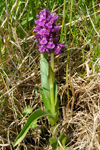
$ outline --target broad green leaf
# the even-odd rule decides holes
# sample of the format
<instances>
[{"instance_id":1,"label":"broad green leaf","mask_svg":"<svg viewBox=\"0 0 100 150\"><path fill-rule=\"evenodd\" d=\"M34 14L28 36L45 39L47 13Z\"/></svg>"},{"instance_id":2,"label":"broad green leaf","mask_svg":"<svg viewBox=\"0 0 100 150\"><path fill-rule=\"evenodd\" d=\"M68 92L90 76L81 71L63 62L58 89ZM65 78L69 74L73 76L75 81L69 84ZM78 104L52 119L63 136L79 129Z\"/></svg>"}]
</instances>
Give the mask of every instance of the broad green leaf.
<instances>
[{"instance_id":1,"label":"broad green leaf","mask_svg":"<svg viewBox=\"0 0 100 150\"><path fill-rule=\"evenodd\" d=\"M44 103L45 109L49 111L50 113L50 104L51 106L50 101L47 96L45 92L44 88L40 88L40 92L42 96L42 99Z\"/></svg>"},{"instance_id":2,"label":"broad green leaf","mask_svg":"<svg viewBox=\"0 0 100 150\"><path fill-rule=\"evenodd\" d=\"M42 85L41 92L44 104L46 109L49 110L50 108L50 89L48 80L49 72L49 65L44 55L42 53L41 56L41 60L40 64L41 72L41 87Z\"/></svg>"},{"instance_id":3,"label":"broad green leaf","mask_svg":"<svg viewBox=\"0 0 100 150\"><path fill-rule=\"evenodd\" d=\"M17 137L15 141L13 147L14 145L14 147L22 141L27 133L29 129L32 125L33 124L35 124L37 122L35 121L42 117L46 116L50 116L53 117L50 115L51 114L47 112L40 109L38 109L34 111L30 116L27 121L25 125L18 136ZM35 126L34 125L34 127L35 127Z\"/></svg>"},{"instance_id":4,"label":"broad green leaf","mask_svg":"<svg viewBox=\"0 0 100 150\"><path fill-rule=\"evenodd\" d=\"M54 113L54 117L53 119L49 117L49 122L50 120L51 125L54 125L57 120L58 116L58 109L57 94L57 85L55 81L54 75L50 65L49 64L44 54L41 54L41 65L40 63L41 69L41 80L42 88L41 86L40 90L42 97L44 105L46 110L52 114ZM50 88L52 88L53 86L54 94L54 106L51 106L51 99ZM53 107L55 110L55 112L53 112Z\"/></svg>"},{"instance_id":5,"label":"broad green leaf","mask_svg":"<svg viewBox=\"0 0 100 150\"><path fill-rule=\"evenodd\" d=\"M48 77L49 75L49 64L44 55L42 53L41 55L41 60L40 64L41 72L41 77L42 87L44 87L48 89L49 89Z\"/></svg>"},{"instance_id":6,"label":"broad green leaf","mask_svg":"<svg viewBox=\"0 0 100 150\"><path fill-rule=\"evenodd\" d=\"M41 80L42 88L40 90L43 100L46 110L49 110L47 111L51 112L51 100L50 91L50 87L52 87L53 85L54 89L54 100L55 106L54 106L56 110L57 115L58 113L58 108L57 93L57 86L54 76L54 74L51 67L48 62L44 54L41 54L41 65L40 63L41 69Z\"/></svg>"}]
</instances>

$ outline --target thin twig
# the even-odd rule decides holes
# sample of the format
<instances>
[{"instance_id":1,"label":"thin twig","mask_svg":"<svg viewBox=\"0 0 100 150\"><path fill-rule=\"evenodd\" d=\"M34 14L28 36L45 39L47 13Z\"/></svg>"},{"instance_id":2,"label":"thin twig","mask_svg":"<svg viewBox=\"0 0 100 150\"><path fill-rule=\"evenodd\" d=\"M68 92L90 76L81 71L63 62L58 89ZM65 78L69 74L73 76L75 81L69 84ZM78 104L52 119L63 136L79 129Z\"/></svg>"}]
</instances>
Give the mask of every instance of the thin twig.
<instances>
[{"instance_id":1,"label":"thin twig","mask_svg":"<svg viewBox=\"0 0 100 150\"><path fill-rule=\"evenodd\" d=\"M9 146L11 144L0 144L0 146L5 147Z\"/></svg>"}]
</instances>

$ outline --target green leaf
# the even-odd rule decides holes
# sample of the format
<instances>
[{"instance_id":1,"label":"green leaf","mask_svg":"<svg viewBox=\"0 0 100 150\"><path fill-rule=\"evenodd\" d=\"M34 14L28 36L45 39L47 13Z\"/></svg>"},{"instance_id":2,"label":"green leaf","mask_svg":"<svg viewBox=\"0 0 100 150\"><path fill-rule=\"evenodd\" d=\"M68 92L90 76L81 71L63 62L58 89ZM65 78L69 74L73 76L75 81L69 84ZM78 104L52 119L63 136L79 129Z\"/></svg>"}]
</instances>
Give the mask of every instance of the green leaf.
<instances>
[{"instance_id":1,"label":"green leaf","mask_svg":"<svg viewBox=\"0 0 100 150\"><path fill-rule=\"evenodd\" d=\"M42 87L46 87L45 88L49 89L48 77L49 75L49 64L44 55L45 54L41 54L40 69L41 67L41 77Z\"/></svg>"},{"instance_id":2,"label":"green leaf","mask_svg":"<svg viewBox=\"0 0 100 150\"><path fill-rule=\"evenodd\" d=\"M52 138L50 138L49 141L52 147L52 150L60 150L61 149L59 145L58 146L58 142L56 138L54 137ZM58 138L64 149L66 141L67 137L63 134L61 134Z\"/></svg>"},{"instance_id":3,"label":"green leaf","mask_svg":"<svg viewBox=\"0 0 100 150\"><path fill-rule=\"evenodd\" d=\"M57 140L54 136L54 138L50 138L49 141L52 147L52 150L56 150L57 148Z\"/></svg>"},{"instance_id":4,"label":"green leaf","mask_svg":"<svg viewBox=\"0 0 100 150\"><path fill-rule=\"evenodd\" d=\"M54 84L55 79L54 76L51 66L49 66L49 77L48 78L50 87L54 86L51 84Z\"/></svg>"},{"instance_id":5,"label":"green leaf","mask_svg":"<svg viewBox=\"0 0 100 150\"><path fill-rule=\"evenodd\" d=\"M44 91L44 93L46 100L45 99L42 101L45 101L44 104L45 102L46 106L48 106L48 104L47 105L46 103L48 103L47 101L47 99L50 101L50 85L51 87L53 83L54 85L54 90L55 104L56 107L57 103L57 85L55 81L54 74L51 68L51 67L47 61L44 55L42 53L41 55L41 61L40 65L41 69L41 78L42 90L42 94ZM49 101L49 108L50 108L50 103Z\"/></svg>"},{"instance_id":6,"label":"green leaf","mask_svg":"<svg viewBox=\"0 0 100 150\"><path fill-rule=\"evenodd\" d=\"M65 146L65 145L67 138L65 135L66 134L62 134L59 136L59 140L62 144L64 148Z\"/></svg>"},{"instance_id":7,"label":"green leaf","mask_svg":"<svg viewBox=\"0 0 100 150\"><path fill-rule=\"evenodd\" d=\"M46 94L48 92L44 92L47 90L43 88L40 88L40 94L41 92L43 102L46 110L50 112L50 104L51 106L50 101L48 98Z\"/></svg>"},{"instance_id":8,"label":"green leaf","mask_svg":"<svg viewBox=\"0 0 100 150\"><path fill-rule=\"evenodd\" d=\"M41 70L41 80L42 88L41 86L40 90L42 97L45 108L49 113L54 114L54 118L53 119L49 117L49 120L51 124L52 125L56 124L55 123L58 119L58 108L57 93L57 85L55 81L54 75L51 67L48 62L46 57L45 54L41 54L41 60L40 64ZM53 91L54 97L54 103L52 106L51 100L52 96L51 98L50 88L52 88L53 86L54 93ZM53 109L54 107L55 111L53 113Z\"/></svg>"},{"instance_id":9,"label":"green leaf","mask_svg":"<svg viewBox=\"0 0 100 150\"><path fill-rule=\"evenodd\" d=\"M58 88L56 82L54 82L54 91L55 103L55 107L57 114L58 112L58 107L60 106L58 106L57 93Z\"/></svg>"},{"instance_id":10,"label":"green leaf","mask_svg":"<svg viewBox=\"0 0 100 150\"><path fill-rule=\"evenodd\" d=\"M42 53L41 56L41 60L40 64L41 72L41 81L42 87L40 91L42 95L43 100L46 110L50 110L50 104L51 106L50 101L50 89L48 80L49 72L49 64L46 59L44 55Z\"/></svg>"},{"instance_id":11,"label":"green leaf","mask_svg":"<svg viewBox=\"0 0 100 150\"><path fill-rule=\"evenodd\" d=\"M41 60L40 64L41 70L41 80L42 88L41 86L40 90L42 97L44 105L46 110L50 112L52 111L51 106L52 108L51 103L50 89L50 85L52 87L53 85L54 89L54 102L55 106L53 107L55 107L55 111L57 114L58 116L58 108L57 93L57 86L54 76L54 74L51 67L48 62L46 56L43 54L41 54Z\"/></svg>"},{"instance_id":12,"label":"green leaf","mask_svg":"<svg viewBox=\"0 0 100 150\"><path fill-rule=\"evenodd\" d=\"M30 127L34 124L34 128L35 127L36 121L37 120L42 117L47 116L51 116L52 117L49 113L40 109L38 109L34 111L30 116L27 121L25 125L18 136L17 137L15 141L13 147L14 145L14 147L22 141L27 133Z\"/></svg>"},{"instance_id":13,"label":"green leaf","mask_svg":"<svg viewBox=\"0 0 100 150\"><path fill-rule=\"evenodd\" d=\"M33 109L28 105L24 110L23 114L26 115L27 115L31 114Z\"/></svg>"},{"instance_id":14,"label":"green leaf","mask_svg":"<svg viewBox=\"0 0 100 150\"><path fill-rule=\"evenodd\" d=\"M37 120L36 120L31 124L30 128L32 128L32 129L36 127L37 123Z\"/></svg>"},{"instance_id":15,"label":"green leaf","mask_svg":"<svg viewBox=\"0 0 100 150\"><path fill-rule=\"evenodd\" d=\"M54 88L54 94L55 106L57 112L58 107L57 94L57 85L55 79L54 74L52 70L51 66L49 66L49 77L48 78L49 82L49 86L53 87L51 86L55 87ZM52 84L53 84L54 85L52 85Z\"/></svg>"}]
</instances>

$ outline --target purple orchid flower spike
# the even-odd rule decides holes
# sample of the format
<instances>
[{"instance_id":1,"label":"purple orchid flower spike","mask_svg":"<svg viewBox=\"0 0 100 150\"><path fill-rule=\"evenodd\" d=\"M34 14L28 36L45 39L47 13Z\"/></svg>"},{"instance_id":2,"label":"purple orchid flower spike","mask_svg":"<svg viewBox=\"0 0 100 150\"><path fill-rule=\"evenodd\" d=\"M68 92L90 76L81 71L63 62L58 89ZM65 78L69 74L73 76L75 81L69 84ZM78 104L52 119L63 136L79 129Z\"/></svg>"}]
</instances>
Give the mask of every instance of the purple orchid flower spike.
<instances>
[{"instance_id":1,"label":"purple orchid flower spike","mask_svg":"<svg viewBox=\"0 0 100 150\"><path fill-rule=\"evenodd\" d=\"M37 25L34 30L36 33L35 38L39 41L38 45L39 47L39 51L42 52L46 52L50 53L55 52L56 54L60 54L61 52L61 48L64 47L64 43L60 44L59 41L59 39L58 39L60 27L56 24L55 24L58 19L58 15L55 14L57 13L51 13L50 14L49 9L43 9L45 10L41 10L39 14L37 16L38 20L35 20L35 24L37 24Z\"/></svg>"}]
</instances>

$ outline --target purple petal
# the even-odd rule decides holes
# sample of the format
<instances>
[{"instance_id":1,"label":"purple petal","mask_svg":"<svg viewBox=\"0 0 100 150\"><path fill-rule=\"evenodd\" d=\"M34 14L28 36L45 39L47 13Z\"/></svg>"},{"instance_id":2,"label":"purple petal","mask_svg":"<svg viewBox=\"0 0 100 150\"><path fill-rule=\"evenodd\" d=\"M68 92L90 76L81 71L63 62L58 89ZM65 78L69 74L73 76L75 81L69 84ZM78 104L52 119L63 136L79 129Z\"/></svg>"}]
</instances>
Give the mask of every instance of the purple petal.
<instances>
[{"instance_id":1,"label":"purple petal","mask_svg":"<svg viewBox=\"0 0 100 150\"><path fill-rule=\"evenodd\" d=\"M47 40L48 39L44 38L42 40L41 39L39 43L42 45L43 43L43 45L47 44Z\"/></svg>"},{"instance_id":2,"label":"purple petal","mask_svg":"<svg viewBox=\"0 0 100 150\"><path fill-rule=\"evenodd\" d=\"M52 29L52 25L49 21L49 23L46 23L46 27Z\"/></svg>"},{"instance_id":3,"label":"purple petal","mask_svg":"<svg viewBox=\"0 0 100 150\"><path fill-rule=\"evenodd\" d=\"M64 43L60 43L62 44L57 44L56 48L55 49L56 54L60 54L61 52L61 48L64 47Z\"/></svg>"},{"instance_id":4,"label":"purple petal","mask_svg":"<svg viewBox=\"0 0 100 150\"><path fill-rule=\"evenodd\" d=\"M39 18L41 16L37 14L36 17Z\"/></svg>"},{"instance_id":5,"label":"purple petal","mask_svg":"<svg viewBox=\"0 0 100 150\"><path fill-rule=\"evenodd\" d=\"M52 36L49 38L49 42L53 42L53 38Z\"/></svg>"},{"instance_id":6,"label":"purple petal","mask_svg":"<svg viewBox=\"0 0 100 150\"><path fill-rule=\"evenodd\" d=\"M57 25L55 26L54 27L55 32L58 32L60 29L61 28Z\"/></svg>"},{"instance_id":7,"label":"purple petal","mask_svg":"<svg viewBox=\"0 0 100 150\"><path fill-rule=\"evenodd\" d=\"M36 33L36 35L34 37L38 39L41 37L39 33Z\"/></svg>"},{"instance_id":8,"label":"purple petal","mask_svg":"<svg viewBox=\"0 0 100 150\"><path fill-rule=\"evenodd\" d=\"M39 43L35 44L38 46L41 46L41 44Z\"/></svg>"},{"instance_id":9,"label":"purple petal","mask_svg":"<svg viewBox=\"0 0 100 150\"><path fill-rule=\"evenodd\" d=\"M52 24L56 22L58 18L57 16L56 16L52 18L49 22Z\"/></svg>"},{"instance_id":10,"label":"purple petal","mask_svg":"<svg viewBox=\"0 0 100 150\"><path fill-rule=\"evenodd\" d=\"M46 47L45 46L41 46L39 49L40 52L45 52Z\"/></svg>"},{"instance_id":11,"label":"purple petal","mask_svg":"<svg viewBox=\"0 0 100 150\"><path fill-rule=\"evenodd\" d=\"M42 11L40 11L40 15L44 15L42 16L47 17L49 14L49 9L45 9Z\"/></svg>"},{"instance_id":12,"label":"purple petal","mask_svg":"<svg viewBox=\"0 0 100 150\"><path fill-rule=\"evenodd\" d=\"M38 25L43 27L45 25L45 21L40 21L39 20Z\"/></svg>"},{"instance_id":13,"label":"purple petal","mask_svg":"<svg viewBox=\"0 0 100 150\"><path fill-rule=\"evenodd\" d=\"M41 30L41 27L37 25L33 31L37 32Z\"/></svg>"},{"instance_id":14,"label":"purple petal","mask_svg":"<svg viewBox=\"0 0 100 150\"><path fill-rule=\"evenodd\" d=\"M52 32L56 33L58 35L60 28L57 24L55 27L54 25L54 29L53 27Z\"/></svg>"},{"instance_id":15,"label":"purple petal","mask_svg":"<svg viewBox=\"0 0 100 150\"><path fill-rule=\"evenodd\" d=\"M38 33L43 36L45 35L49 35L49 31L45 29L41 29Z\"/></svg>"},{"instance_id":16,"label":"purple petal","mask_svg":"<svg viewBox=\"0 0 100 150\"><path fill-rule=\"evenodd\" d=\"M60 54L61 52L61 47L58 45L55 49L56 54Z\"/></svg>"},{"instance_id":17,"label":"purple petal","mask_svg":"<svg viewBox=\"0 0 100 150\"><path fill-rule=\"evenodd\" d=\"M35 20L35 24L38 24L39 22L39 20Z\"/></svg>"},{"instance_id":18,"label":"purple petal","mask_svg":"<svg viewBox=\"0 0 100 150\"><path fill-rule=\"evenodd\" d=\"M52 49L56 46L55 45L53 42L49 42L47 46L47 48Z\"/></svg>"},{"instance_id":19,"label":"purple petal","mask_svg":"<svg viewBox=\"0 0 100 150\"><path fill-rule=\"evenodd\" d=\"M58 19L58 15L57 15L53 17L54 22L56 22Z\"/></svg>"},{"instance_id":20,"label":"purple petal","mask_svg":"<svg viewBox=\"0 0 100 150\"><path fill-rule=\"evenodd\" d=\"M53 17L57 14L55 13L51 13L50 16Z\"/></svg>"},{"instance_id":21,"label":"purple petal","mask_svg":"<svg viewBox=\"0 0 100 150\"><path fill-rule=\"evenodd\" d=\"M49 51L46 47L46 52L50 52Z\"/></svg>"}]
</instances>

